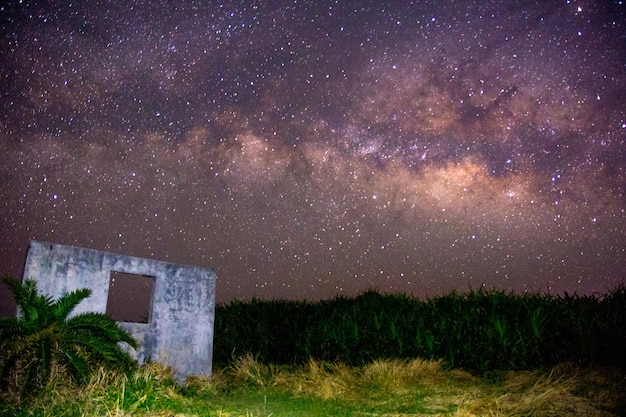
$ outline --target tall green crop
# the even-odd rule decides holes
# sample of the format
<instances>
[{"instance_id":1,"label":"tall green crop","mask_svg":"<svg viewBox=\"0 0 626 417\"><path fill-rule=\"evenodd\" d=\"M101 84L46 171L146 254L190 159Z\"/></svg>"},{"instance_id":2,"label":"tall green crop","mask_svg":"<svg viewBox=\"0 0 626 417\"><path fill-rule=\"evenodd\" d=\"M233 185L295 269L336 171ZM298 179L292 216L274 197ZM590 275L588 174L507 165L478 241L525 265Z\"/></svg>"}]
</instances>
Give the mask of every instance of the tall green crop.
<instances>
[{"instance_id":1,"label":"tall green crop","mask_svg":"<svg viewBox=\"0 0 626 417\"><path fill-rule=\"evenodd\" d=\"M399 294L384 294L368 291L354 298L339 297L314 303L275 300L269 301L234 302L229 305L217 306L216 313L214 347L216 362L228 361L232 357L250 353L263 362L278 363L304 363L308 358L358 365L382 358L413 359L443 359L448 367L460 367L480 373L495 369L528 369L555 364L562 361L607 362L624 365L626 290L621 287L603 298L570 296L553 297L543 294L516 294L493 290L471 291L465 294L454 293L425 300Z\"/></svg>"}]
</instances>

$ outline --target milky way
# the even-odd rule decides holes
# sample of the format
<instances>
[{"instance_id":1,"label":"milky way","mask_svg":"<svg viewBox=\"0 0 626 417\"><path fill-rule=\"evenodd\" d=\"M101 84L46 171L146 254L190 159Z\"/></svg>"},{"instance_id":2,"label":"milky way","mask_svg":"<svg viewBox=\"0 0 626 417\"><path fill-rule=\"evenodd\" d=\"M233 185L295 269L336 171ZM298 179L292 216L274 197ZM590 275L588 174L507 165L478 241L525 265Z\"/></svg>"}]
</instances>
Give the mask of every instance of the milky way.
<instances>
[{"instance_id":1,"label":"milky way","mask_svg":"<svg viewBox=\"0 0 626 417\"><path fill-rule=\"evenodd\" d=\"M257 298L316 299L355 294L367 289L429 296L484 287L520 292L599 294L624 282L626 267L626 46L625 7L621 1L490 2L326 1L241 1L228 2L5 2L1 8L0 87L0 257L3 273L21 276L29 240L34 239L212 268L218 273L217 301Z\"/></svg>"}]
</instances>

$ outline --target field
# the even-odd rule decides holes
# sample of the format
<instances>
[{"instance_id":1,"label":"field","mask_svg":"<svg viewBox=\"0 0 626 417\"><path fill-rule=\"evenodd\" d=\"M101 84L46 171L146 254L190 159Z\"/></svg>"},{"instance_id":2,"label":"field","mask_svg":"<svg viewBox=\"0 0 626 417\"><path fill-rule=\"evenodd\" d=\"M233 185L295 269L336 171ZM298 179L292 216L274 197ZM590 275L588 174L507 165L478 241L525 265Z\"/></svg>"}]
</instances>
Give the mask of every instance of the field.
<instances>
[{"instance_id":1,"label":"field","mask_svg":"<svg viewBox=\"0 0 626 417\"><path fill-rule=\"evenodd\" d=\"M214 362L227 363L233 358L251 354L263 363L288 364L304 364L310 359L333 362L339 361L356 367L379 359L411 359L416 358L442 360L446 368L460 368L479 374L495 370L524 370L550 367L566 362L595 366L600 364L626 369L626 287L621 286L601 297L592 296L529 294L519 295L497 291L478 290L462 294L455 293L426 300L421 300L401 294L383 294L371 290L352 298L339 297L315 303L298 301L268 301L234 302L216 307L214 350Z\"/></svg>"},{"instance_id":2,"label":"field","mask_svg":"<svg viewBox=\"0 0 626 417\"><path fill-rule=\"evenodd\" d=\"M625 373L606 369L585 369L569 364L542 371L500 371L478 377L461 370L446 370L437 361L410 360L382 360L358 367L350 367L344 364L311 361L302 366L264 365L247 356L234 360L230 367L216 370L212 378L192 378L180 387L174 383L168 371L157 364L149 364L130 377L102 372L86 387L80 388L59 381L31 403L19 406L4 404L0 409L3 416L179 416L259 417L264 416L396 416L621 416L626 415Z\"/></svg>"},{"instance_id":3,"label":"field","mask_svg":"<svg viewBox=\"0 0 626 417\"><path fill-rule=\"evenodd\" d=\"M422 300L402 295L383 295L371 290L353 298L340 298L319 302L267 301L234 302L216 307L213 374L210 378L192 377L180 385L174 382L168 369L156 363L148 363L129 375L101 370L88 385L79 387L62 377L62 369L50 385L29 402L16 402L5 392L0 401L0 416L45 416L327 416L626 416L626 289L621 286L602 297L552 296L533 294L517 295L496 291L475 291Z\"/></svg>"}]
</instances>

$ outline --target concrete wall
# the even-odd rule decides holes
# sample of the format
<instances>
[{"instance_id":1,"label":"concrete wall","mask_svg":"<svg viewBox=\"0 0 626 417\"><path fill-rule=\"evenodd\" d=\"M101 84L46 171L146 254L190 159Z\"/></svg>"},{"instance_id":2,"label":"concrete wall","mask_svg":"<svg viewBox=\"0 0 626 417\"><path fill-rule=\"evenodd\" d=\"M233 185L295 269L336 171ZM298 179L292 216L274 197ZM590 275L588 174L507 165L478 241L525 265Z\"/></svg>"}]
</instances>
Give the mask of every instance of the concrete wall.
<instances>
[{"instance_id":1,"label":"concrete wall","mask_svg":"<svg viewBox=\"0 0 626 417\"><path fill-rule=\"evenodd\" d=\"M92 289L92 295L80 303L73 313L94 312L106 313L111 271L115 271L155 277L154 288L148 323L118 323L137 340L139 346L137 351L129 347L130 354L141 363L148 359L171 366L177 379L181 381L190 374L211 375L212 361L216 276L212 270L191 266L181 265L70 246L31 241L27 257L23 279L36 279L39 292L57 298L67 292L82 288Z\"/></svg>"}]
</instances>

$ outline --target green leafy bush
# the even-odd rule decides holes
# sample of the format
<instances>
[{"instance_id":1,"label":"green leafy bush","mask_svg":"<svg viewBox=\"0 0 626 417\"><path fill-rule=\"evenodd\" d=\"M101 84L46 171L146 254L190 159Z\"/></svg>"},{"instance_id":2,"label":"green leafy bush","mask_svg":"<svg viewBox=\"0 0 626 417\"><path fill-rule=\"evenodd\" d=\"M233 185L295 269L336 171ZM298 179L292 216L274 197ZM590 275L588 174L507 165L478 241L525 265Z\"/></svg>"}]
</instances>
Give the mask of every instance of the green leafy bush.
<instances>
[{"instance_id":1,"label":"green leafy bush","mask_svg":"<svg viewBox=\"0 0 626 417\"><path fill-rule=\"evenodd\" d=\"M49 383L53 370L62 373L66 372L78 383L87 383L92 372L102 366L129 370L134 366L134 362L130 357L117 343L124 342L136 348L136 341L109 317L100 313L85 313L69 317L73 309L92 293L87 288L68 293L55 300L48 296L38 294L36 281L27 279L23 284L5 275L1 281L7 285L13 296L19 311L18 318L0 318L0 391L5 392L13 392L17 398L23 398L35 394Z\"/></svg>"}]
</instances>

